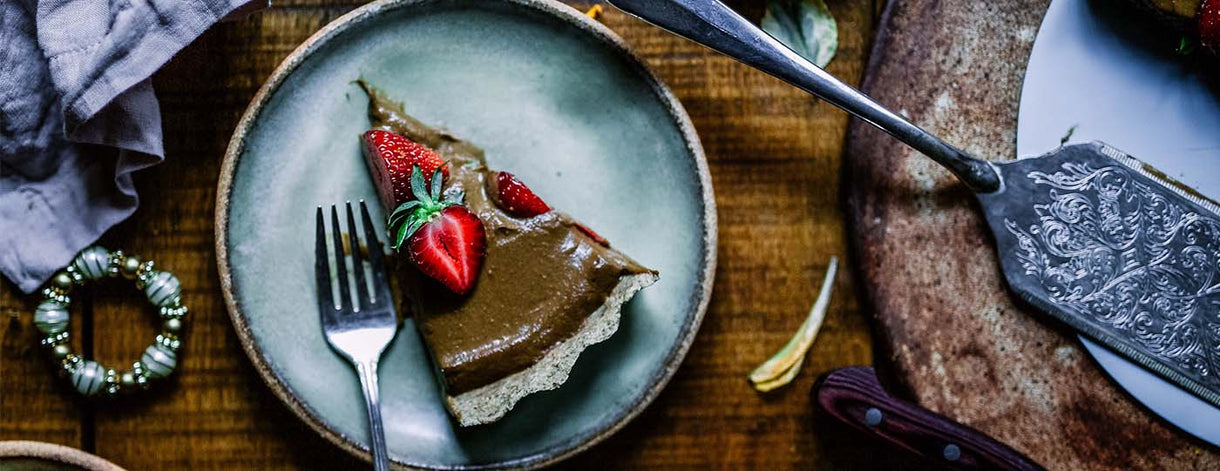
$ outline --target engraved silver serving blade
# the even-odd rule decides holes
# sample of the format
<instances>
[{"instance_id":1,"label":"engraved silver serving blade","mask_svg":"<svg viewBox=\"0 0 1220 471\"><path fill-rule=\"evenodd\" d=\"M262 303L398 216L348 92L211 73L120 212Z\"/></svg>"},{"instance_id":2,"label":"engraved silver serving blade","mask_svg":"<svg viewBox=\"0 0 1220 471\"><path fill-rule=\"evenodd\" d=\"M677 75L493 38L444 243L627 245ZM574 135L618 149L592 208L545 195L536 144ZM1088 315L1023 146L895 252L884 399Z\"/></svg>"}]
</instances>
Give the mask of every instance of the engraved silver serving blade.
<instances>
[{"instance_id":1,"label":"engraved silver serving blade","mask_svg":"<svg viewBox=\"0 0 1220 471\"><path fill-rule=\"evenodd\" d=\"M1220 219L1216 205L1126 154L1099 143L1066 146L1040 157L994 164L975 158L908 121L806 60L717 0L610 0L616 7L786 81L833 104L883 130L947 168L978 195L996 239L1005 275L1012 289L1031 304L1220 407L1220 381L1213 367L1220 358L1220 272Z\"/></svg>"},{"instance_id":2,"label":"engraved silver serving blade","mask_svg":"<svg viewBox=\"0 0 1220 471\"><path fill-rule=\"evenodd\" d=\"M1134 158L1101 142L1065 146L1040 157L997 163L1004 184L998 191L977 194L996 240L1004 273L1012 290L1027 302L1210 402L1220 407L1220 380L1215 369L1220 356L1220 206Z\"/></svg>"}]
</instances>

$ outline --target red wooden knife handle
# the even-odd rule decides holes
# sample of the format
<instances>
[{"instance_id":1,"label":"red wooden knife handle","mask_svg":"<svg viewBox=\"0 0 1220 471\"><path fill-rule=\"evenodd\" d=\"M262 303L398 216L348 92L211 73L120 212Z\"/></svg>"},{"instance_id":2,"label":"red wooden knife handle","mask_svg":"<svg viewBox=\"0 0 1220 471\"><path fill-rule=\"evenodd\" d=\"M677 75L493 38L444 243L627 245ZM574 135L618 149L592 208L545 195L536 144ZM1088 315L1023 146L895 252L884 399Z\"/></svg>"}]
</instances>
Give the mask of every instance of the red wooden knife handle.
<instances>
[{"instance_id":1,"label":"red wooden knife handle","mask_svg":"<svg viewBox=\"0 0 1220 471\"><path fill-rule=\"evenodd\" d=\"M1040 470L1044 468L1015 450L976 430L916 405L893 398L884 391L872 367L849 367L832 371L821 378L814 387L815 403L819 417L832 419L861 431L895 448L913 453L940 467L948 469L973 470Z\"/></svg>"}]
</instances>

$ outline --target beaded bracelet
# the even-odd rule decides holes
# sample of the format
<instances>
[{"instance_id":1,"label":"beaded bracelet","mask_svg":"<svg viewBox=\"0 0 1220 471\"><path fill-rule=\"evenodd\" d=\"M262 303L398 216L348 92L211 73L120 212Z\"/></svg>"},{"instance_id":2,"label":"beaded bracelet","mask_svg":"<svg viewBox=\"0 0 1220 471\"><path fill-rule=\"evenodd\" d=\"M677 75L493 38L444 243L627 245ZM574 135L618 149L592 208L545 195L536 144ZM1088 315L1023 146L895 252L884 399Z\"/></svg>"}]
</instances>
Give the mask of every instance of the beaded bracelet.
<instances>
[{"instance_id":1,"label":"beaded bracelet","mask_svg":"<svg viewBox=\"0 0 1220 471\"><path fill-rule=\"evenodd\" d=\"M182 330L187 308L181 304L181 287L178 279L170 272L153 270L153 261L141 261L138 257L126 255L119 251L111 252L99 246L93 246L81 251L69 266L52 278L50 286L42 291L46 299L37 307L34 316L35 325L46 337L41 341L71 381L76 390L87 397L103 393L113 397L121 392L146 389L150 381L168 376L175 369ZM158 309L162 324L161 332L150 346L146 348L140 360L133 363L130 370L120 373L73 353L69 345L70 293L75 286L104 278L121 277L135 280L136 285Z\"/></svg>"}]
</instances>

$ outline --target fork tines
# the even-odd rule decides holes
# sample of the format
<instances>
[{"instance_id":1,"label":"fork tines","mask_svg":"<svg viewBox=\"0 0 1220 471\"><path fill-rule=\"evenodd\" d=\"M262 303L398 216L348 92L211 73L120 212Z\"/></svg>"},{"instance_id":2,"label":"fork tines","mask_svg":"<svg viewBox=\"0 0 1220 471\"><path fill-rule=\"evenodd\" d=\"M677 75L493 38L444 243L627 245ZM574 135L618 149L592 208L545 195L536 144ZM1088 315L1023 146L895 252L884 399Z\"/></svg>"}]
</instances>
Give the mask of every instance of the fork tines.
<instances>
[{"instance_id":1,"label":"fork tines","mask_svg":"<svg viewBox=\"0 0 1220 471\"><path fill-rule=\"evenodd\" d=\"M342 232L338 211L336 205L330 207L331 233L329 238L333 253L328 248L328 239L323 208L319 206L316 212L316 260L315 267L320 311L333 313L365 310L378 305L389 298L389 290L385 272L382 247L376 234L367 206L363 200L359 202L365 243L362 242L350 201L345 204L346 210L347 233ZM334 299L336 284L340 303L336 304ZM370 268L366 273L366 261ZM353 284L355 295L353 303ZM349 270L352 276L349 282Z\"/></svg>"},{"instance_id":2,"label":"fork tines","mask_svg":"<svg viewBox=\"0 0 1220 471\"><path fill-rule=\"evenodd\" d=\"M328 242L325 217L322 206L316 210L316 275L321 325L326 340L330 347L353 364L360 378L368 412L375 468L380 471L389 469L383 429L377 380L377 366L381 356L397 332L397 317L393 307L384 267L382 247L377 237L367 206L361 201L361 218L367 247L362 250L361 238L350 202L346 203L347 239L342 231L337 206L330 207L331 234ZM335 304L335 291L341 303Z\"/></svg>"}]
</instances>

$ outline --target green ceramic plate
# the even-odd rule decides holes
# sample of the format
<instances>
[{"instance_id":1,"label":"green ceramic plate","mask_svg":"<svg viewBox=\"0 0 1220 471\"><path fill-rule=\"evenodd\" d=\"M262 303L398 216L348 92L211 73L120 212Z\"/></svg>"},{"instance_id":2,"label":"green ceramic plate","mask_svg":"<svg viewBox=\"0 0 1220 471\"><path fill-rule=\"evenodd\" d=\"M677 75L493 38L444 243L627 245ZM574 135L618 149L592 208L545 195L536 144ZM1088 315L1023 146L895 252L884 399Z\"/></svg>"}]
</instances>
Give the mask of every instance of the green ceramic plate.
<instances>
[{"instance_id":1,"label":"green ceramic plate","mask_svg":"<svg viewBox=\"0 0 1220 471\"><path fill-rule=\"evenodd\" d=\"M690 121L674 97L609 30L567 6L547 0L487 1L380 1L358 9L327 26L289 56L260 91L240 123L228 149L218 192L217 246L219 270L233 323L251 359L276 394L311 427L346 450L367 456L366 416L356 377L350 366L327 347L318 322L313 282L314 207L351 200L377 200L359 150L358 136L368 125L365 96L352 82L360 76L404 102L408 112L428 123L440 125L486 149L490 165L518 174L550 204L584 221L637 260L662 272L660 282L637 295L625 310L618 334L584 352L563 388L527 397L499 423L467 429L456 426L444 411L426 355L408 320L380 364L381 388L390 458L399 464L424 468L531 467L551 463L584 449L621 427L659 393L682 359L697 330L708 301L715 264L716 217L706 162Z\"/></svg>"},{"instance_id":2,"label":"green ceramic plate","mask_svg":"<svg viewBox=\"0 0 1220 471\"><path fill-rule=\"evenodd\" d=\"M30 441L0 441L0 470L5 471L125 471L113 463L78 449L50 443Z\"/></svg>"}]
</instances>

